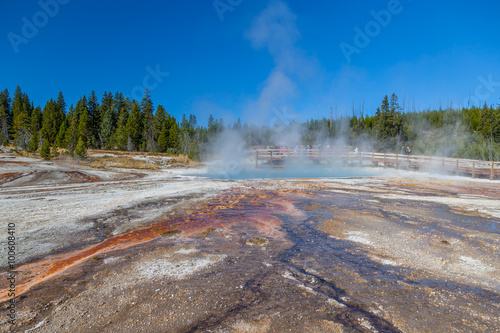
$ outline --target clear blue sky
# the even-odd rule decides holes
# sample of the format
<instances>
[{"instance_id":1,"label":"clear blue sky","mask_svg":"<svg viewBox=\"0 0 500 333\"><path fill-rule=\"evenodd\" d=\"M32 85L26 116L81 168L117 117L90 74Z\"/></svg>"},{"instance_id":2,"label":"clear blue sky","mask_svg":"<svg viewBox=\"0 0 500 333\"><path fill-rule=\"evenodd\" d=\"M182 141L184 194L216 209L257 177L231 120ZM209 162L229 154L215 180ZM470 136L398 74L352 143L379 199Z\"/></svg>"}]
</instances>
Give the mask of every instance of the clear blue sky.
<instances>
[{"instance_id":1,"label":"clear blue sky","mask_svg":"<svg viewBox=\"0 0 500 333\"><path fill-rule=\"evenodd\" d=\"M353 106L357 114L363 102L365 114L372 115L385 94L396 93L407 108L425 109L467 103L496 104L500 101L500 1L432 1L428 0L326 1L312 0L254 1L246 0L150 1L45 0L35 1L4 0L0 6L0 24L2 32L0 41L1 89L7 88L12 93L18 84L36 105L42 106L62 90L68 106L93 90L101 97L104 91L119 91L130 97L149 85L155 106L161 103L172 115L195 114L201 124L206 124L209 113L233 122L238 117L247 122L269 125L276 116L303 120L330 115L330 107L337 108L337 115L351 115Z\"/></svg>"}]
</instances>

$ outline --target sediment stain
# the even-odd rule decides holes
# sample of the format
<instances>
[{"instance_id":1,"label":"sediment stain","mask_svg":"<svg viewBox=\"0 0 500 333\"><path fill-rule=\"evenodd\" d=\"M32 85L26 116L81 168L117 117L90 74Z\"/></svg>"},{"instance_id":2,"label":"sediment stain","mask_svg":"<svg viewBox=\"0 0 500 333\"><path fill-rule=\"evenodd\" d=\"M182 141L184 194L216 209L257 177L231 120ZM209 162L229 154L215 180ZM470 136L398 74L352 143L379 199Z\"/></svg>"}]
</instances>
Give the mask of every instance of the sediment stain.
<instances>
[{"instance_id":1,"label":"sediment stain","mask_svg":"<svg viewBox=\"0 0 500 333\"><path fill-rule=\"evenodd\" d=\"M192 235L201 233L208 229L220 228L227 231L232 224L246 221L256 226L262 234L268 237L277 239L284 238L285 234L279 229L281 221L271 214L282 213L298 214L290 201L279 197L276 193L258 190L241 190L233 189L225 192L213 199L204 206L185 215L179 216L156 223L147 227L109 238L97 244L82 250L51 256L39 261L18 267L19 277L19 283L17 287L17 295L22 295L35 286L49 279L82 262L98 255L113 251L121 250L162 237L174 236L178 234L182 237L188 237ZM6 290L0 293L0 303L8 300Z\"/></svg>"}]
</instances>

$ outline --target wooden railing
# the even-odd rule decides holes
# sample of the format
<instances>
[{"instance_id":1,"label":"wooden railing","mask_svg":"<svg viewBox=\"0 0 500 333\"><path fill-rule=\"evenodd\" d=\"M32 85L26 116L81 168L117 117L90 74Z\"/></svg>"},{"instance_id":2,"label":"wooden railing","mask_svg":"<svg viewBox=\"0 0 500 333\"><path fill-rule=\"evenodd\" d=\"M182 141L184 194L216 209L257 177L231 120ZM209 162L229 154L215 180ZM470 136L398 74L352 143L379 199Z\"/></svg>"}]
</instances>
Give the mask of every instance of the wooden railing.
<instances>
[{"instance_id":1,"label":"wooden railing","mask_svg":"<svg viewBox=\"0 0 500 333\"><path fill-rule=\"evenodd\" d=\"M417 155L406 155L385 153L365 152L356 152L339 149L305 149L256 149L256 166L258 167L263 163L267 163L271 165L279 165L288 160L292 161L297 160L310 160L318 162L333 163L341 163L346 166L377 167L420 170L451 173L457 175L469 175L473 178L480 177L488 177L492 180L500 176L500 162L476 160L451 158Z\"/></svg>"}]
</instances>

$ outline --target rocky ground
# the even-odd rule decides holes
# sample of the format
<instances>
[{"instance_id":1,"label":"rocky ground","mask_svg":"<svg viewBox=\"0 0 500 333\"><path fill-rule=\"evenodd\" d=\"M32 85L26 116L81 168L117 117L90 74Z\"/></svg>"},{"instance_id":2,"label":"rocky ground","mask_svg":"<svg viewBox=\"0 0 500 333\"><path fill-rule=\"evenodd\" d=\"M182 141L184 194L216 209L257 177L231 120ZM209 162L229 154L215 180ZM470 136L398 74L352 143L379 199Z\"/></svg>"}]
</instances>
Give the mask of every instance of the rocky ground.
<instances>
[{"instance_id":1,"label":"rocky ground","mask_svg":"<svg viewBox=\"0 0 500 333\"><path fill-rule=\"evenodd\" d=\"M0 332L371 332L500 332L499 224L500 220L500 182L392 171L369 177L217 180L201 177L203 170L179 167L160 157L137 157L149 164L116 164L110 155L103 160L77 164L67 160L48 162L0 153L0 209L4 223L15 223L16 247L16 325L8 323L9 277L13 271L7 267L7 228L0 240L4 253L0 275Z\"/></svg>"}]
</instances>

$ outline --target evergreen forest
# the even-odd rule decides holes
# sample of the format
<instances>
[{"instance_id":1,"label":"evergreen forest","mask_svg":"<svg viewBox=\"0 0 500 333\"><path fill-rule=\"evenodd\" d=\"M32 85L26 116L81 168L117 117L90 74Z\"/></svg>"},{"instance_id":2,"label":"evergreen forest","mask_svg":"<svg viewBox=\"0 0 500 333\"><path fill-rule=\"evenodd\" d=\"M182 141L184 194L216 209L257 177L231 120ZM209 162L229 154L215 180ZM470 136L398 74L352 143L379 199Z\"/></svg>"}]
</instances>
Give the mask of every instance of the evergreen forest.
<instances>
[{"instance_id":1,"label":"evergreen forest","mask_svg":"<svg viewBox=\"0 0 500 333\"><path fill-rule=\"evenodd\" d=\"M241 124L240 118L232 125L210 115L207 127L199 126L196 115L183 116L178 120L161 105L154 106L150 93L147 89L141 101L131 100L119 92L106 92L99 98L94 91L81 97L74 105L67 106L62 91L58 94L57 99L50 99L43 107L34 105L27 94L18 86L11 95L7 89L0 91L0 145L11 146L33 153L37 151L44 159L49 159L62 149L78 158L84 157L89 149L96 149L158 153L183 154L196 161L209 158L210 146L221 132L228 129L239 132L248 147L263 147L287 143L277 142L279 133L268 126ZM475 106L459 109L450 108L433 110L407 111L400 104L396 94L381 98L381 104L372 116L365 116L362 111L353 109L351 116L334 117L327 111L322 119L312 119L300 124L294 121L282 125L281 131L285 133L292 128L300 133L301 144L310 145L341 140L346 147L358 146L362 149L380 152L400 152L402 144L411 145L413 154L500 161L500 105Z\"/></svg>"}]
</instances>

